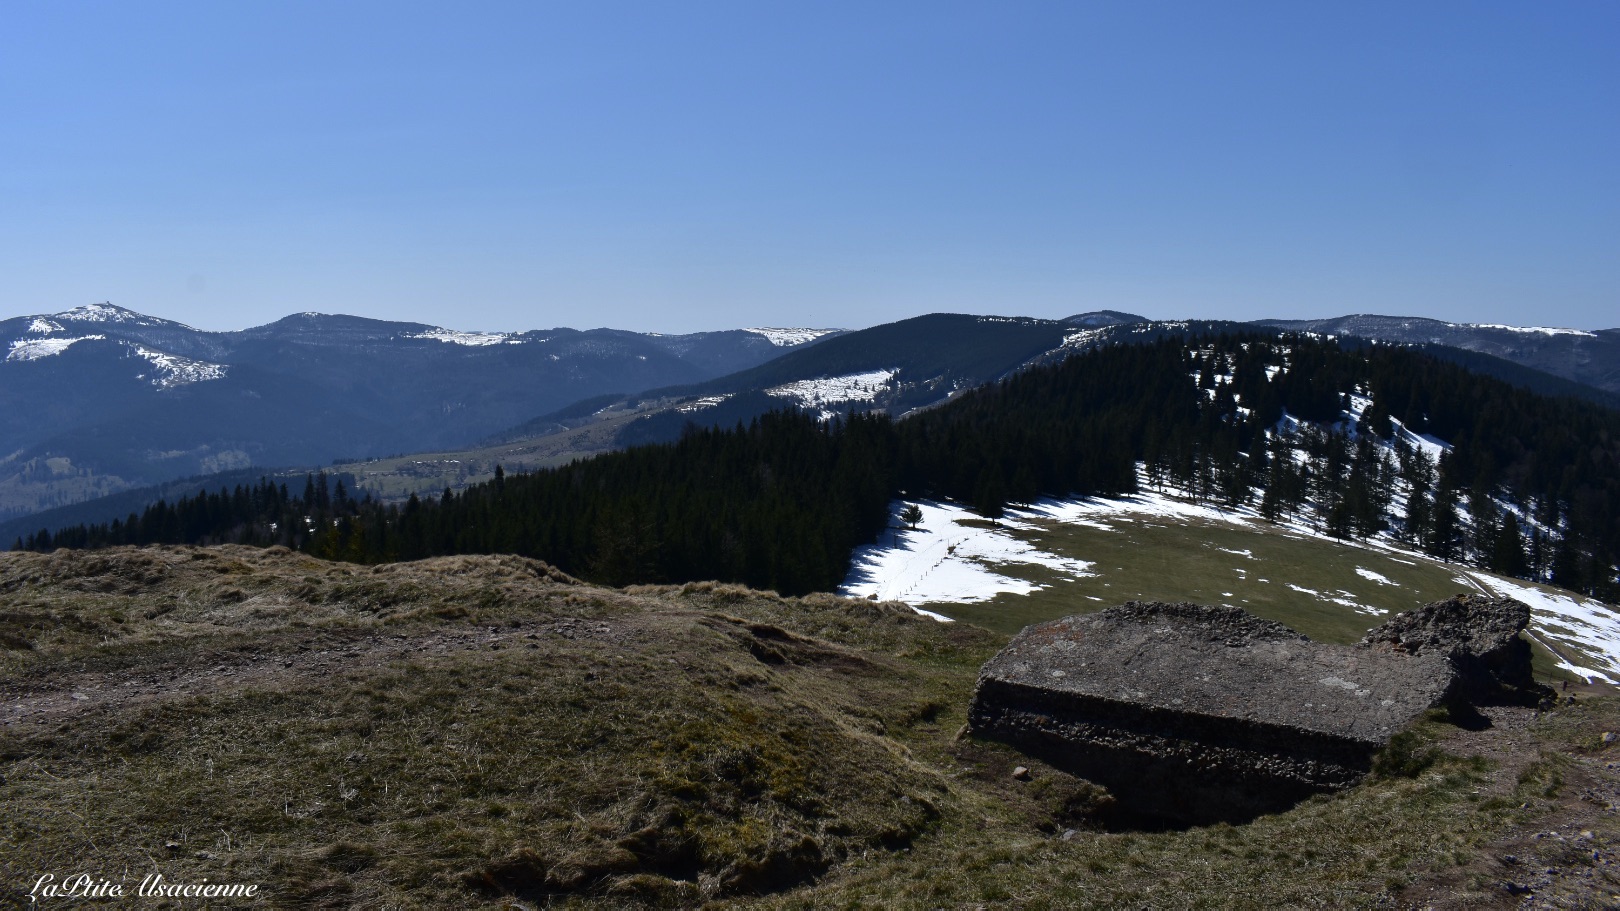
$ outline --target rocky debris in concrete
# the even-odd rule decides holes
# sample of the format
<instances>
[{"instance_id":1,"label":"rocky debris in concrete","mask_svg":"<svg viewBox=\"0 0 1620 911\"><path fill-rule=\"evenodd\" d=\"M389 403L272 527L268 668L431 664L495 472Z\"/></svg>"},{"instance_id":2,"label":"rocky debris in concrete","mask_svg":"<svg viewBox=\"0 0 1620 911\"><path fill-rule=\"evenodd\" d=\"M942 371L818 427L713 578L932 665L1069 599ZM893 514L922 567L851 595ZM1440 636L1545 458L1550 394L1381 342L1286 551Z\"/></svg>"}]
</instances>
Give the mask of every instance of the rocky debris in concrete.
<instances>
[{"instance_id":1,"label":"rocky debris in concrete","mask_svg":"<svg viewBox=\"0 0 1620 911\"><path fill-rule=\"evenodd\" d=\"M1488 703L1502 700L1535 702L1553 694L1533 681L1530 646L1519 634L1529 625L1530 608L1517 600L1476 595L1461 595L1397 615L1368 633L1358 644L1364 648L1397 652L1415 656L1436 654L1449 660L1458 675L1456 697L1474 703Z\"/></svg>"},{"instance_id":2,"label":"rocky debris in concrete","mask_svg":"<svg viewBox=\"0 0 1620 911\"><path fill-rule=\"evenodd\" d=\"M1416 716L1449 700L1459 676L1447 655L1317 643L1286 627L1231 608L1133 602L1110 610L1029 626L982 668L968 718L974 735L1011 743L1055 766L1109 787L1123 810L1162 824L1239 821L1287 808L1310 794L1352 785L1368 772L1373 755Z\"/></svg>"}]
</instances>

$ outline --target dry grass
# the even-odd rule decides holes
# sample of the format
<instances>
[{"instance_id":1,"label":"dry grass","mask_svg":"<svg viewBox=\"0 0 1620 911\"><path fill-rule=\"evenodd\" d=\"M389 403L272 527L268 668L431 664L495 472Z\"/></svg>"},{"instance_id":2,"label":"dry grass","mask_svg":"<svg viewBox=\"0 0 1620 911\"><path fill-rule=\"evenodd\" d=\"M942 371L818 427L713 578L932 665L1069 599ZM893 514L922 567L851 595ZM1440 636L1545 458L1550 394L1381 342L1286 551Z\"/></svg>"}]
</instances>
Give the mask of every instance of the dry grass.
<instances>
[{"instance_id":1,"label":"dry grass","mask_svg":"<svg viewBox=\"0 0 1620 911\"><path fill-rule=\"evenodd\" d=\"M1613 703L1595 699L1546 721L1545 745L1523 762L1440 756L1432 763L1246 826L1157 833L1101 832L1092 811L1107 800L1093 788L998 745L956 741L978 666L1000 645L996 636L963 624L939 625L898 606L820 596L796 600L715 584L609 590L583 585L534 560L469 556L373 569L323 563L283 551L159 548L101 554L0 555L0 631L13 643L0 657L0 837L0 887L17 903L39 873L87 871L132 882L157 869L171 880L261 882L273 907L383 908L755 905L790 907L1159 907L1362 906L1400 899L1417 884L1485 857L1494 838L1558 812L1569 797L1555 786L1602 758L1601 731L1620 724ZM1448 727L1431 720L1418 735L1443 741ZM1012 780L1013 764L1032 766L1033 781Z\"/></svg>"}]
</instances>

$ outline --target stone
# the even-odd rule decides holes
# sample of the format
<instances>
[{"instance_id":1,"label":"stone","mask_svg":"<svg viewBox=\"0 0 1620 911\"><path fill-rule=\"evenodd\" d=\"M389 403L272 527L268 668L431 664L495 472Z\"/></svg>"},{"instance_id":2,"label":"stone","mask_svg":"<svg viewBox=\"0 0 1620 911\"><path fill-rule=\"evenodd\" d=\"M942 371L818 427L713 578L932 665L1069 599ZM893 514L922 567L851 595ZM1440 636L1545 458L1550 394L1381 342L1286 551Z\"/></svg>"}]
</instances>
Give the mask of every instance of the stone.
<instances>
[{"instance_id":1,"label":"stone","mask_svg":"<svg viewBox=\"0 0 1620 911\"><path fill-rule=\"evenodd\" d=\"M1031 776L1030 770L1024 766L1016 766L1011 775L1015 780L1024 781L1030 780Z\"/></svg>"},{"instance_id":2,"label":"stone","mask_svg":"<svg viewBox=\"0 0 1620 911\"><path fill-rule=\"evenodd\" d=\"M1449 652L1426 646L1415 651L1317 643L1283 625L1225 607L1133 602L1115 608L1027 627L982 668L968 717L973 736L1009 743L1065 771L1108 787L1121 811L1153 824L1237 822L1284 809L1312 794L1353 785L1369 771L1373 756L1415 717L1452 699L1460 677Z\"/></svg>"},{"instance_id":3,"label":"stone","mask_svg":"<svg viewBox=\"0 0 1620 911\"><path fill-rule=\"evenodd\" d=\"M1529 606L1510 598L1491 598L1479 595L1462 595L1399 614L1366 634L1359 644L1363 648L1420 656L1438 655L1450 661L1458 676L1454 697L1476 704L1509 701L1537 702L1551 694L1533 679L1530 644L1519 635L1530 622Z\"/></svg>"}]
</instances>

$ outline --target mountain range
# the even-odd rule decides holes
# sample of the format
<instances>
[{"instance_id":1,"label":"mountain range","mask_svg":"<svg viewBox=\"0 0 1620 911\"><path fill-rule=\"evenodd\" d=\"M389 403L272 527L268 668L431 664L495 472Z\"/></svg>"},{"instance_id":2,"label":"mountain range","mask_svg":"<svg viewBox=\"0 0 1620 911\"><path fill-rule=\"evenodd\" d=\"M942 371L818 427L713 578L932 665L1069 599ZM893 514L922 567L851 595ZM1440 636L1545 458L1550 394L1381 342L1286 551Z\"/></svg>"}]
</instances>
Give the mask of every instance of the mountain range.
<instances>
[{"instance_id":1,"label":"mountain range","mask_svg":"<svg viewBox=\"0 0 1620 911\"><path fill-rule=\"evenodd\" d=\"M456 486L490 476L496 464L534 468L627 445L674 440L690 425L727 426L787 405L829 416L853 409L901 416L924 410L1034 364L1058 361L1079 350L1181 334L1229 331L1301 332L1413 346L1544 394L1572 396L1620 407L1620 331L1522 328L1373 315L1301 321L1155 321L1120 311L1095 311L1057 320L1010 316L931 314L861 330L749 329L676 335L565 328L506 333L457 331L423 324L306 313L238 332L207 332L107 304L0 321L0 518L37 516L44 526L86 521L91 512L55 509L122 491L120 514L138 488L190 476L260 467L332 465L382 496ZM376 459L389 453L431 453L404 459L380 472Z\"/></svg>"},{"instance_id":2,"label":"mountain range","mask_svg":"<svg viewBox=\"0 0 1620 911\"><path fill-rule=\"evenodd\" d=\"M460 332L422 324L306 312L238 332L207 332L105 303L0 321L0 518L18 515L175 478L254 466L323 464L337 458L439 448L465 443L587 397L701 381L751 367L838 331L758 329L676 335L562 328L511 333Z\"/></svg>"}]
</instances>

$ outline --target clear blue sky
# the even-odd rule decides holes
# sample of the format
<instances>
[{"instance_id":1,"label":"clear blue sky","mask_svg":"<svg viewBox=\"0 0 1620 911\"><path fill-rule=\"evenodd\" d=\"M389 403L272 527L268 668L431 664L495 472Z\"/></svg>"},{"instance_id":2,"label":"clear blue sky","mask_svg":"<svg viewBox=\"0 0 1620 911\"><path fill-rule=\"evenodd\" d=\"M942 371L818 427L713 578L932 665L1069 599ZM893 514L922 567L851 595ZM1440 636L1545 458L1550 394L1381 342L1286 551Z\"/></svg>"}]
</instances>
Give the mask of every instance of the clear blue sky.
<instances>
[{"instance_id":1,"label":"clear blue sky","mask_svg":"<svg viewBox=\"0 0 1620 911\"><path fill-rule=\"evenodd\" d=\"M601 325L671 332L753 325L865 326L937 310L1058 316L1105 307L1160 317L1293 317L1365 312L1584 328L1620 326L1620 3L1602 2L768 3L88 2L7 0L0 35L0 318L104 300L207 328L242 328L305 309L415 320L469 330Z\"/></svg>"}]
</instances>

